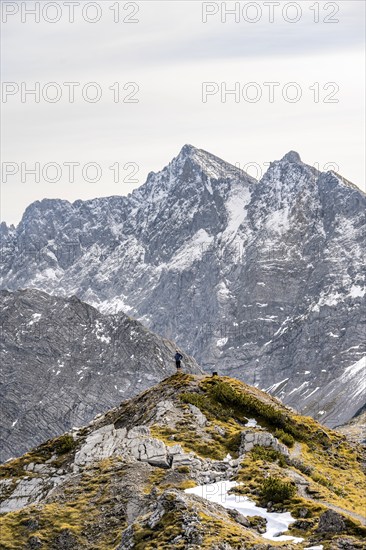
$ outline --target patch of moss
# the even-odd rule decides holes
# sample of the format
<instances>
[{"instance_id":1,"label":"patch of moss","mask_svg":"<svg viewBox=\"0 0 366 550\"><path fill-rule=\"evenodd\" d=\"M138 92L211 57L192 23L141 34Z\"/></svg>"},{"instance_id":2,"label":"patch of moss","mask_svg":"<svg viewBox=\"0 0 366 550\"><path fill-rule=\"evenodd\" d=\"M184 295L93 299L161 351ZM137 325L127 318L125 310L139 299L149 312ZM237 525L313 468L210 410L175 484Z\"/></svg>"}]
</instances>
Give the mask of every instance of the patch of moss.
<instances>
[{"instance_id":1,"label":"patch of moss","mask_svg":"<svg viewBox=\"0 0 366 550\"><path fill-rule=\"evenodd\" d=\"M290 508L291 510L291 514L296 518L304 517L308 519L314 518L318 518L327 508L323 505L314 501L308 500L298 496L295 496L292 500Z\"/></svg>"},{"instance_id":2,"label":"patch of moss","mask_svg":"<svg viewBox=\"0 0 366 550\"><path fill-rule=\"evenodd\" d=\"M156 487L160 487L162 483L166 476L167 471L160 468L154 468L153 472L151 473L149 477L148 482L144 490L145 495L146 494L150 494L152 488Z\"/></svg>"},{"instance_id":3,"label":"patch of moss","mask_svg":"<svg viewBox=\"0 0 366 550\"><path fill-rule=\"evenodd\" d=\"M177 388L181 389L183 386L187 386L192 382L195 380L195 376L187 373L176 373L168 378L162 381L158 386L162 387L168 386L172 388Z\"/></svg>"},{"instance_id":4,"label":"patch of moss","mask_svg":"<svg viewBox=\"0 0 366 550\"><path fill-rule=\"evenodd\" d=\"M362 539L364 541L366 541L366 527L360 524L362 523L354 521L352 519L348 517L344 517L344 519L346 526L346 530L347 534L355 536Z\"/></svg>"},{"instance_id":5,"label":"patch of moss","mask_svg":"<svg viewBox=\"0 0 366 550\"><path fill-rule=\"evenodd\" d=\"M155 550L158 548L163 550L172 548L171 544L174 539L181 534L182 529L181 527L183 519L182 514L179 510L173 510L164 514L160 521L153 528L144 527L137 523L134 524L134 550ZM183 541L174 545L177 550L183 550L185 547L185 542Z\"/></svg>"},{"instance_id":6,"label":"patch of moss","mask_svg":"<svg viewBox=\"0 0 366 550\"><path fill-rule=\"evenodd\" d=\"M4 479L7 478L18 478L26 475L24 468L25 463L23 457L21 458L14 459L4 464L0 465L0 478Z\"/></svg>"},{"instance_id":7,"label":"patch of moss","mask_svg":"<svg viewBox=\"0 0 366 550\"><path fill-rule=\"evenodd\" d=\"M186 479L188 480L183 480L182 482L175 485L176 488L182 490L183 490L195 487L197 486L197 483L193 480L192 480Z\"/></svg>"},{"instance_id":8,"label":"patch of moss","mask_svg":"<svg viewBox=\"0 0 366 550\"><path fill-rule=\"evenodd\" d=\"M314 489L318 490L322 499L323 500L347 510L363 515L366 508L366 496L364 490L366 479L365 474L362 470L359 463L354 449L350 449L346 443L344 443L333 450L329 449L324 451L318 448L313 449L305 446L303 453L304 461L312 466L312 471L308 478L313 484ZM343 466L347 463L347 469ZM336 462L335 457L338 457Z\"/></svg>"},{"instance_id":9,"label":"patch of moss","mask_svg":"<svg viewBox=\"0 0 366 550\"><path fill-rule=\"evenodd\" d=\"M193 452L198 456L205 458L210 458L216 460L223 460L227 454L235 449L237 454L238 448L236 446L239 441L238 431L225 438L216 433L214 433L212 427L208 427L204 432L204 437L198 435L190 424L184 424L180 423L175 430L164 426L157 425L153 425L150 429L153 436L162 440L168 445L173 445L178 442L181 444L185 452Z\"/></svg>"},{"instance_id":10,"label":"patch of moss","mask_svg":"<svg viewBox=\"0 0 366 550\"><path fill-rule=\"evenodd\" d=\"M161 493L167 489L175 489L184 490L196 486L196 482L189 478L189 468L183 467L178 467L180 468L164 470L160 468L154 468L154 470L149 477L148 482L144 490L145 494L150 494L153 488L159 493Z\"/></svg>"}]
</instances>

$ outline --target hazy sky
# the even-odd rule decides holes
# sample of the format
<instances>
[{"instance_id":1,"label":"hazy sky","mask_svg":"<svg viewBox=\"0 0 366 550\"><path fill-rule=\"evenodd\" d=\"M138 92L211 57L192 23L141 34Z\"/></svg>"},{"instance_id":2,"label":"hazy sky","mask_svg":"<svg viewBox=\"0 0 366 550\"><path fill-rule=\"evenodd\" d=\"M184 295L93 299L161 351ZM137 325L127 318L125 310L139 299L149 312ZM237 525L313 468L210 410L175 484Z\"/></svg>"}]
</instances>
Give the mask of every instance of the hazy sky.
<instances>
[{"instance_id":1,"label":"hazy sky","mask_svg":"<svg viewBox=\"0 0 366 550\"><path fill-rule=\"evenodd\" d=\"M265 164L281 157L291 149L297 150L304 161L321 169L334 168L359 186L364 188L364 18L365 4L361 1L315 2L203 2L197 1L91 2L80 0L76 2L39 2L40 22L29 11L37 9L36 2L2 2L2 173L2 219L9 223L17 223L28 203L47 197L72 200L127 193L144 182L149 171L158 171L174 157L186 142L207 150L243 168L256 177L266 170ZM35 167L38 162L40 182L26 170ZM26 90L40 89L38 101ZM238 10L235 15L223 13L224 7ZM71 8L74 12L74 23L69 22ZM73 85L74 103L68 99ZM74 164L74 182L69 162ZM203 88L210 93L202 97ZM102 97L93 103L97 93Z\"/></svg>"}]
</instances>

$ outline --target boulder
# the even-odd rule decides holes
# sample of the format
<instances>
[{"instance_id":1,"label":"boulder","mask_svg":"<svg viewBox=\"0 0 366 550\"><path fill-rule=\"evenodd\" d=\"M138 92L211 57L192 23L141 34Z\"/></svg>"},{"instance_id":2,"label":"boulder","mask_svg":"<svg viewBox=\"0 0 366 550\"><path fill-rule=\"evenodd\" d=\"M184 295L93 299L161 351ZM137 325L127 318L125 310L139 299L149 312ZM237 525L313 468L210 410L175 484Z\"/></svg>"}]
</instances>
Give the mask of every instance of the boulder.
<instances>
[{"instance_id":1,"label":"boulder","mask_svg":"<svg viewBox=\"0 0 366 550\"><path fill-rule=\"evenodd\" d=\"M119 454L125 445L125 440L133 430L132 430L127 434L126 428L115 429L113 424L109 424L98 429L89 434L84 444L81 448L75 455L74 462L75 466L81 466L107 458L108 458L113 454Z\"/></svg>"},{"instance_id":2,"label":"boulder","mask_svg":"<svg viewBox=\"0 0 366 550\"><path fill-rule=\"evenodd\" d=\"M241 435L241 442L239 451L239 455L241 456L252 450L255 445L266 447L270 447L275 450L279 452L287 457L289 456L289 451L287 447L283 444L278 441L271 433L263 431L244 430Z\"/></svg>"},{"instance_id":3,"label":"boulder","mask_svg":"<svg viewBox=\"0 0 366 550\"><path fill-rule=\"evenodd\" d=\"M329 509L320 516L317 531L323 533L340 533L346 530L346 525L343 516L332 510Z\"/></svg>"},{"instance_id":4,"label":"boulder","mask_svg":"<svg viewBox=\"0 0 366 550\"><path fill-rule=\"evenodd\" d=\"M292 524L292 528L305 531L309 530L314 525L314 521L307 519L298 519Z\"/></svg>"},{"instance_id":5,"label":"boulder","mask_svg":"<svg viewBox=\"0 0 366 550\"><path fill-rule=\"evenodd\" d=\"M250 525L249 520L235 509L229 509L228 512L229 515L237 522L245 527L250 527Z\"/></svg>"},{"instance_id":6,"label":"boulder","mask_svg":"<svg viewBox=\"0 0 366 550\"><path fill-rule=\"evenodd\" d=\"M147 462L151 465L165 468L169 468L171 464L171 459L168 454L166 445L162 441L157 439L149 438L139 445L139 450L140 454L139 459L144 462Z\"/></svg>"}]
</instances>

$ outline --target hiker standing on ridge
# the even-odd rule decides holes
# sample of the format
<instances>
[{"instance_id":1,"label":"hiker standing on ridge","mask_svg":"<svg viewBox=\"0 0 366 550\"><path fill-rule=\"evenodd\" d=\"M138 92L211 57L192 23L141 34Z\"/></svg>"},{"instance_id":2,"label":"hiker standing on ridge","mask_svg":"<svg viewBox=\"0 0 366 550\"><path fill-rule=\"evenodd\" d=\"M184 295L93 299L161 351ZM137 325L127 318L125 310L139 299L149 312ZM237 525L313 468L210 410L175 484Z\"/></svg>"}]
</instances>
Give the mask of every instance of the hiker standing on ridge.
<instances>
[{"instance_id":1,"label":"hiker standing on ridge","mask_svg":"<svg viewBox=\"0 0 366 550\"><path fill-rule=\"evenodd\" d=\"M179 353L178 349L176 349L175 357L176 367L177 368L177 372L180 372L181 366L181 361L183 358L182 354Z\"/></svg>"}]
</instances>

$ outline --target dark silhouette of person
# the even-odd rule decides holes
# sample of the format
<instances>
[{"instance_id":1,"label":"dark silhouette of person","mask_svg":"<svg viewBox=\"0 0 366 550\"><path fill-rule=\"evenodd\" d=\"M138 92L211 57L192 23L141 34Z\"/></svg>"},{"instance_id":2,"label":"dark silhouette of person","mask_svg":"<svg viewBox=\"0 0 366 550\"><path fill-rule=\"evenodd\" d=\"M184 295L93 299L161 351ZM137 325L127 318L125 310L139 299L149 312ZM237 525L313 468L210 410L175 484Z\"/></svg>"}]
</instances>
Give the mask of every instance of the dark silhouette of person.
<instances>
[{"instance_id":1,"label":"dark silhouette of person","mask_svg":"<svg viewBox=\"0 0 366 550\"><path fill-rule=\"evenodd\" d=\"M180 354L178 350L176 350L175 357L175 359L177 371L180 371L181 367L181 361L183 358L182 354Z\"/></svg>"}]
</instances>

